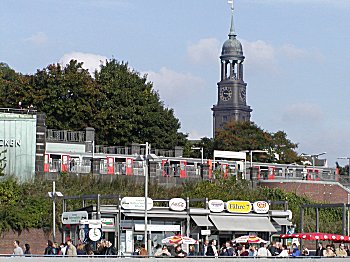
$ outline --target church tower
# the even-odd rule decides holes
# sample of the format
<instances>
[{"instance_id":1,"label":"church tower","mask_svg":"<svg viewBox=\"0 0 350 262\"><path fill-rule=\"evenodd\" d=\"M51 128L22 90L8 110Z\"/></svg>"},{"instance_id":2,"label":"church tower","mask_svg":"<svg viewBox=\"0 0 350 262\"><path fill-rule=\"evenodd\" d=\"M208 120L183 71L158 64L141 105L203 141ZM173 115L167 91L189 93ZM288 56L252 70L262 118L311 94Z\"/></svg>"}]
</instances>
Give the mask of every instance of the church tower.
<instances>
[{"instance_id":1,"label":"church tower","mask_svg":"<svg viewBox=\"0 0 350 262\"><path fill-rule=\"evenodd\" d=\"M214 138L216 131L223 128L226 123L232 120L241 121L250 121L250 114L253 110L246 104L246 89L247 85L244 81L243 76L243 66L244 58L242 45L236 38L233 17L233 0L231 2L231 24L230 31L228 35L229 39L224 42L220 58L221 62L221 77L220 82L217 83L218 89L217 100L217 104L212 107L213 115L213 132Z\"/></svg>"}]
</instances>

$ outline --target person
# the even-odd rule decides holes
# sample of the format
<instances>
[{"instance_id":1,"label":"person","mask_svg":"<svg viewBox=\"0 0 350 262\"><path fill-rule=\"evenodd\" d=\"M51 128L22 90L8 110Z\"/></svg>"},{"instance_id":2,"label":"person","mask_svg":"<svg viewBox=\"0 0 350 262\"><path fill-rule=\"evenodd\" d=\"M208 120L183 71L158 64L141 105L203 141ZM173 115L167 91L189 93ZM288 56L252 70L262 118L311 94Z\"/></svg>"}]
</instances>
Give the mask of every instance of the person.
<instances>
[{"instance_id":1,"label":"person","mask_svg":"<svg viewBox=\"0 0 350 262\"><path fill-rule=\"evenodd\" d=\"M132 256L139 256L139 251L140 253L139 247L136 245L134 249L134 252L132 252Z\"/></svg>"},{"instance_id":2,"label":"person","mask_svg":"<svg viewBox=\"0 0 350 262\"><path fill-rule=\"evenodd\" d=\"M105 251L105 255L111 256L115 256L117 255L117 251L115 247L114 247L110 241L106 241L105 244L106 248Z\"/></svg>"},{"instance_id":3,"label":"person","mask_svg":"<svg viewBox=\"0 0 350 262\"><path fill-rule=\"evenodd\" d=\"M86 255L85 246L84 244L80 243L77 245L77 254L78 256L82 256Z\"/></svg>"},{"instance_id":4,"label":"person","mask_svg":"<svg viewBox=\"0 0 350 262\"><path fill-rule=\"evenodd\" d=\"M226 242L223 247L220 251L220 256L233 256L233 254L234 252L232 247L230 241L226 241Z\"/></svg>"},{"instance_id":5,"label":"person","mask_svg":"<svg viewBox=\"0 0 350 262\"><path fill-rule=\"evenodd\" d=\"M206 238L206 240L204 240L202 253L200 253L204 256L206 256L207 249L209 244L209 242Z\"/></svg>"},{"instance_id":6,"label":"person","mask_svg":"<svg viewBox=\"0 0 350 262\"><path fill-rule=\"evenodd\" d=\"M249 255L248 248L249 248L248 245L242 245L242 248L240 252L239 256L245 257Z\"/></svg>"},{"instance_id":7,"label":"person","mask_svg":"<svg viewBox=\"0 0 350 262\"><path fill-rule=\"evenodd\" d=\"M145 244L142 244L141 247L141 249L139 253L140 256L148 256L148 253L145 247Z\"/></svg>"},{"instance_id":8,"label":"person","mask_svg":"<svg viewBox=\"0 0 350 262\"><path fill-rule=\"evenodd\" d=\"M303 247L302 254L304 256L309 256L309 251L307 247L303 246L302 249Z\"/></svg>"},{"instance_id":9,"label":"person","mask_svg":"<svg viewBox=\"0 0 350 262\"><path fill-rule=\"evenodd\" d=\"M260 243L260 247L257 252L257 257L269 257L271 256L271 252L266 248L264 243Z\"/></svg>"},{"instance_id":10,"label":"person","mask_svg":"<svg viewBox=\"0 0 350 262\"><path fill-rule=\"evenodd\" d=\"M94 256L94 254L92 246L89 242L88 244L85 244L85 251L86 255L90 256Z\"/></svg>"},{"instance_id":11,"label":"person","mask_svg":"<svg viewBox=\"0 0 350 262\"><path fill-rule=\"evenodd\" d=\"M30 245L27 243L25 243L24 247L25 251L24 249L24 255L26 256L30 256L32 254L30 249Z\"/></svg>"},{"instance_id":12,"label":"person","mask_svg":"<svg viewBox=\"0 0 350 262\"><path fill-rule=\"evenodd\" d=\"M327 245L326 248L323 253L323 256L328 257L334 257L335 255L335 254L332 249L331 245Z\"/></svg>"},{"instance_id":13,"label":"person","mask_svg":"<svg viewBox=\"0 0 350 262\"><path fill-rule=\"evenodd\" d=\"M23 256L24 254L23 249L18 245L20 244L19 240L15 240L13 243L14 246L13 255L19 256Z\"/></svg>"},{"instance_id":14,"label":"person","mask_svg":"<svg viewBox=\"0 0 350 262\"><path fill-rule=\"evenodd\" d=\"M155 254L155 257L170 257L171 255L171 253L169 251L167 246L165 245L164 245L158 249L157 250Z\"/></svg>"},{"instance_id":15,"label":"person","mask_svg":"<svg viewBox=\"0 0 350 262\"><path fill-rule=\"evenodd\" d=\"M175 249L175 257L186 257L187 255L187 253L183 250L182 249L181 245L177 245Z\"/></svg>"},{"instance_id":16,"label":"person","mask_svg":"<svg viewBox=\"0 0 350 262\"><path fill-rule=\"evenodd\" d=\"M190 245L189 248L188 256L196 256L196 254L194 245Z\"/></svg>"},{"instance_id":17,"label":"person","mask_svg":"<svg viewBox=\"0 0 350 262\"><path fill-rule=\"evenodd\" d=\"M60 246L60 250L59 255L64 256L66 255L66 251L67 247L64 243L61 243Z\"/></svg>"},{"instance_id":18,"label":"person","mask_svg":"<svg viewBox=\"0 0 350 262\"><path fill-rule=\"evenodd\" d=\"M339 257L347 257L347 251L345 249L344 243L341 243L337 249L336 250L336 256Z\"/></svg>"},{"instance_id":19,"label":"person","mask_svg":"<svg viewBox=\"0 0 350 262\"><path fill-rule=\"evenodd\" d=\"M323 256L323 254L325 250L321 241L320 243L319 241L318 246L316 250L315 256Z\"/></svg>"},{"instance_id":20,"label":"person","mask_svg":"<svg viewBox=\"0 0 350 262\"><path fill-rule=\"evenodd\" d=\"M208 256L213 256L218 257L218 254L216 246L216 240L214 239L212 239L209 244L207 248L207 251L205 255Z\"/></svg>"},{"instance_id":21,"label":"person","mask_svg":"<svg viewBox=\"0 0 350 262\"><path fill-rule=\"evenodd\" d=\"M300 255L300 251L296 243L293 243L292 246L292 252L291 256L294 257L299 257Z\"/></svg>"},{"instance_id":22,"label":"person","mask_svg":"<svg viewBox=\"0 0 350 262\"><path fill-rule=\"evenodd\" d=\"M278 251L276 247L276 243L275 242L271 242L271 244L268 249L270 252L272 256L276 256L278 255Z\"/></svg>"},{"instance_id":23,"label":"person","mask_svg":"<svg viewBox=\"0 0 350 262\"><path fill-rule=\"evenodd\" d=\"M287 246L284 244L282 245L282 249L278 256L281 257L289 257L289 254Z\"/></svg>"},{"instance_id":24,"label":"person","mask_svg":"<svg viewBox=\"0 0 350 262\"><path fill-rule=\"evenodd\" d=\"M48 255L51 256L56 254L53 246L53 242L50 240L48 240L47 243L47 247L45 248L44 255Z\"/></svg>"},{"instance_id":25,"label":"person","mask_svg":"<svg viewBox=\"0 0 350 262\"><path fill-rule=\"evenodd\" d=\"M248 256L251 257L256 257L257 256L257 252L255 246L254 245L250 245L249 247Z\"/></svg>"},{"instance_id":26,"label":"person","mask_svg":"<svg viewBox=\"0 0 350 262\"><path fill-rule=\"evenodd\" d=\"M70 239L66 241L68 242L67 243L66 256L72 257L76 257L77 256L77 252L76 248L72 243Z\"/></svg>"},{"instance_id":27,"label":"person","mask_svg":"<svg viewBox=\"0 0 350 262\"><path fill-rule=\"evenodd\" d=\"M165 177L169 177L170 176L169 172L170 173L169 171L170 167L169 160L166 160L164 164L164 169Z\"/></svg>"}]
</instances>

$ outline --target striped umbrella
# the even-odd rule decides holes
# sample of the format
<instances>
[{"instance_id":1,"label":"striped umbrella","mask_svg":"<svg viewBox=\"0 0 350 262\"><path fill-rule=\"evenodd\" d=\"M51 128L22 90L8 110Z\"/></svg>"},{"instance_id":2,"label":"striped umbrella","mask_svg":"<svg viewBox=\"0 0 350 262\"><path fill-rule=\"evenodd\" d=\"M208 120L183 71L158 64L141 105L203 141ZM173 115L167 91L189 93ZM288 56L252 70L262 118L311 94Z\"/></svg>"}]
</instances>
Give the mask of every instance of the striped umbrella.
<instances>
[{"instance_id":1,"label":"striped umbrella","mask_svg":"<svg viewBox=\"0 0 350 262\"><path fill-rule=\"evenodd\" d=\"M254 235L247 235L239 237L234 240L235 243L265 243L268 242L264 240L259 237L258 237Z\"/></svg>"},{"instance_id":2,"label":"striped umbrella","mask_svg":"<svg viewBox=\"0 0 350 262\"><path fill-rule=\"evenodd\" d=\"M198 241L192 238L186 236L178 235L173 235L175 236L171 236L164 239L162 241L163 244L198 244Z\"/></svg>"}]
</instances>

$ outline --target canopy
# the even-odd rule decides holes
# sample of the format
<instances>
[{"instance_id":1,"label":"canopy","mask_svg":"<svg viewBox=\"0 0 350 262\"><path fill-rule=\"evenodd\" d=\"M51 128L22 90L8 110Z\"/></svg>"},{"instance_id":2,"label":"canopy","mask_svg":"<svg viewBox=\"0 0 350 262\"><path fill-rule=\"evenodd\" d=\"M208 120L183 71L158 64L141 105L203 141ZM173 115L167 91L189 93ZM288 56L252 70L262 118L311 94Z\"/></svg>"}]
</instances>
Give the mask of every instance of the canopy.
<instances>
[{"instance_id":1,"label":"canopy","mask_svg":"<svg viewBox=\"0 0 350 262\"><path fill-rule=\"evenodd\" d=\"M239 243L265 243L268 242L264 240L259 237L258 237L254 235L244 235L246 236L242 236L237 238L232 242Z\"/></svg>"},{"instance_id":2,"label":"canopy","mask_svg":"<svg viewBox=\"0 0 350 262\"><path fill-rule=\"evenodd\" d=\"M198 241L192 238L185 236L180 235L176 235L174 236L168 237L162 240L162 243L165 244L198 244Z\"/></svg>"},{"instance_id":3,"label":"canopy","mask_svg":"<svg viewBox=\"0 0 350 262\"><path fill-rule=\"evenodd\" d=\"M324 233L296 233L294 234L282 234L279 236L283 239L290 238L297 238L307 240L320 240L324 241L343 242L350 242L350 236L345 236L336 234Z\"/></svg>"}]
</instances>

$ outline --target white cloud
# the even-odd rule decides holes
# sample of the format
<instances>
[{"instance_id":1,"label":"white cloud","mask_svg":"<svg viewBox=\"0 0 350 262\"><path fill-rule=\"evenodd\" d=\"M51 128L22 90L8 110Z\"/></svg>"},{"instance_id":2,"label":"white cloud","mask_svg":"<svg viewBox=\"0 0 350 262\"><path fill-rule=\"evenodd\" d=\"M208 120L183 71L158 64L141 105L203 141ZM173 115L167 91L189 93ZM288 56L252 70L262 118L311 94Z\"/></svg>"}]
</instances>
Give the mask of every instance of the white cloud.
<instances>
[{"instance_id":1,"label":"white cloud","mask_svg":"<svg viewBox=\"0 0 350 262\"><path fill-rule=\"evenodd\" d=\"M158 91L160 95L162 100L170 104L166 106L173 106L182 99L189 97L197 91L202 89L205 83L203 79L192 75L188 73L180 73L172 70L165 67L162 67L159 72L148 71L143 73L148 75L148 80L154 83L153 88Z\"/></svg>"},{"instance_id":2,"label":"white cloud","mask_svg":"<svg viewBox=\"0 0 350 262\"><path fill-rule=\"evenodd\" d=\"M196 43L189 45L187 49L187 55L192 63L197 64L211 65L211 64L219 62L218 61L218 59L220 55L220 41L214 38L204 38L206 39L201 39Z\"/></svg>"},{"instance_id":3,"label":"white cloud","mask_svg":"<svg viewBox=\"0 0 350 262\"><path fill-rule=\"evenodd\" d=\"M38 32L27 38L26 37L25 41L37 46L41 46L46 44L48 42L48 38L47 35L43 32Z\"/></svg>"},{"instance_id":4,"label":"white cloud","mask_svg":"<svg viewBox=\"0 0 350 262\"><path fill-rule=\"evenodd\" d=\"M282 118L282 120L286 122L299 123L306 123L311 124L320 122L323 118L324 114L320 107L316 105L310 104L294 104L289 106L288 106L283 113Z\"/></svg>"},{"instance_id":5,"label":"white cloud","mask_svg":"<svg viewBox=\"0 0 350 262\"><path fill-rule=\"evenodd\" d=\"M83 62L83 63L82 67L89 70L90 74L93 74L95 70L99 70L101 64L105 64L108 58L104 56L90 53L74 52L73 52L63 55L63 56L59 61L60 64L65 65L69 63L72 59L76 60L79 62Z\"/></svg>"}]
</instances>

